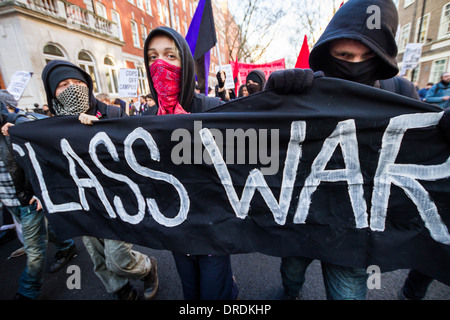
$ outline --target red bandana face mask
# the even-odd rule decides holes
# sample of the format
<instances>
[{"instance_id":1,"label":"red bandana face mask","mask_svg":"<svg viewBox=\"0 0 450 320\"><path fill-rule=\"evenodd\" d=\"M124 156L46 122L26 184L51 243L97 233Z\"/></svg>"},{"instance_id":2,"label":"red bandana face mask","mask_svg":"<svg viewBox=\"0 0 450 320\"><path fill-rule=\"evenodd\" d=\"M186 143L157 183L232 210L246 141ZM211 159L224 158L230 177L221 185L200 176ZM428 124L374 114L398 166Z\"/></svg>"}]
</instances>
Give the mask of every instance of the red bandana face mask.
<instances>
[{"instance_id":1,"label":"red bandana face mask","mask_svg":"<svg viewBox=\"0 0 450 320\"><path fill-rule=\"evenodd\" d=\"M186 114L186 112L179 103L178 98L181 88L181 78L182 70L181 68L166 62L161 59L157 59L150 67L150 72L153 84L158 96L158 104L159 106L157 115L176 114Z\"/></svg>"}]
</instances>

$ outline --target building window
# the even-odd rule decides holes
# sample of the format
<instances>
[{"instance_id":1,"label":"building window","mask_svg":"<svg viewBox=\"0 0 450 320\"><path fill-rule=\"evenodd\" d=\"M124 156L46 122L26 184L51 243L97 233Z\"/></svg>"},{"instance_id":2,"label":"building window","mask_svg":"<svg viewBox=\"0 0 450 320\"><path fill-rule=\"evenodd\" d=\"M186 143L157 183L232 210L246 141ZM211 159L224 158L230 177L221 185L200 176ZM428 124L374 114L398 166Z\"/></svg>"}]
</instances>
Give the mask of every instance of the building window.
<instances>
[{"instance_id":1,"label":"building window","mask_svg":"<svg viewBox=\"0 0 450 320\"><path fill-rule=\"evenodd\" d=\"M406 44L408 44L410 35L411 24L406 24L408 25L405 25L401 28L399 42L398 47L399 51L401 51L405 50Z\"/></svg>"},{"instance_id":2,"label":"building window","mask_svg":"<svg viewBox=\"0 0 450 320\"><path fill-rule=\"evenodd\" d=\"M137 7L141 9L142 10L144 10L143 0L136 0L137 4Z\"/></svg>"},{"instance_id":3,"label":"building window","mask_svg":"<svg viewBox=\"0 0 450 320\"><path fill-rule=\"evenodd\" d=\"M144 44L146 40L147 36L147 27L146 29L145 25L141 24L141 28L142 42Z\"/></svg>"},{"instance_id":4,"label":"building window","mask_svg":"<svg viewBox=\"0 0 450 320\"><path fill-rule=\"evenodd\" d=\"M134 46L138 48L140 47L140 43L138 27L136 22L132 20L131 21L131 28L133 43Z\"/></svg>"},{"instance_id":5,"label":"building window","mask_svg":"<svg viewBox=\"0 0 450 320\"><path fill-rule=\"evenodd\" d=\"M93 83L93 89L94 93L99 93L99 88L97 80L98 79L96 69L96 65L93 60L90 54L84 51L81 51L78 55L78 63L81 68L91 76Z\"/></svg>"},{"instance_id":6,"label":"building window","mask_svg":"<svg viewBox=\"0 0 450 320\"><path fill-rule=\"evenodd\" d=\"M414 82L419 82L420 78L419 76L420 74L421 65L419 64L415 69L411 70L411 82L416 83Z\"/></svg>"},{"instance_id":7,"label":"building window","mask_svg":"<svg viewBox=\"0 0 450 320\"><path fill-rule=\"evenodd\" d=\"M446 70L447 58L443 58L445 59L441 59L433 61L430 73L429 82L437 83L440 82L440 78L441 76L445 71Z\"/></svg>"},{"instance_id":8,"label":"building window","mask_svg":"<svg viewBox=\"0 0 450 320\"><path fill-rule=\"evenodd\" d=\"M107 19L107 15L105 6L102 4L98 2L95 3L96 7L96 14L100 16L105 19Z\"/></svg>"},{"instance_id":9,"label":"building window","mask_svg":"<svg viewBox=\"0 0 450 320\"><path fill-rule=\"evenodd\" d=\"M418 44L419 43L425 44L427 41L427 36L429 24L430 17L430 13L424 15L422 19L419 18L417 21L416 28L416 32L414 41L415 41L419 40ZM420 24L422 24L421 30L420 37L418 37L418 33L420 28Z\"/></svg>"},{"instance_id":10,"label":"building window","mask_svg":"<svg viewBox=\"0 0 450 320\"><path fill-rule=\"evenodd\" d=\"M109 57L105 57L104 59L104 63L106 78L109 93L114 93L114 94L118 93L118 74L117 69L113 60Z\"/></svg>"},{"instance_id":11,"label":"building window","mask_svg":"<svg viewBox=\"0 0 450 320\"><path fill-rule=\"evenodd\" d=\"M157 1L157 7L159 19L161 23L164 23L164 19L162 6L160 1Z\"/></svg>"},{"instance_id":12,"label":"building window","mask_svg":"<svg viewBox=\"0 0 450 320\"><path fill-rule=\"evenodd\" d=\"M153 16L152 11L151 1L150 0L146 0L145 2L146 8L146 12L151 16Z\"/></svg>"},{"instance_id":13,"label":"building window","mask_svg":"<svg viewBox=\"0 0 450 320\"><path fill-rule=\"evenodd\" d=\"M114 10L111 10L112 21L117 24L115 25L116 29L115 34L117 38L121 41L123 41L123 34L121 25L121 21L120 16L118 12Z\"/></svg>"},{"instance_id":14,"label":"building window","mask_svg":"<svg viewBox=\"0 0 450 320\"><path fill-rule=\"evenodd\" d=\"M442 11L441 17L438 37L441 38L445 37L450 36L450 3L447 3L447 4L443 6Z\"/></svg>"},{"instance_id":15,"label":"building window","mask_svg":"<svg viewBox=\"0 0 450 320\"><path fill-rule=\"evenodd\" d=\"M412 2L413 4L415 0L405 0L404 3L404 8L405 8L412 4Z\"/></svg>"},{"instance_id":16,"label":"building window","mask_svg":"<svg viewBox=\"0 0 450 320\"><path fill-rule=\"evenodd\" d=\"M170 19L169 10L167 6L163 6L164 15L165 19L165 22L163 22L167 25L165 26L170 26Z\"/></svg>"},{"instance_id":17,"label":"building window","mask_svg":"<svg viewBox=\"0 0 450 320\"><path fill-rule=\"evenodd\" d=\"M137 67L138 71L139 84L140 94L147 94L145 93L149 90L146 88L150 88L147 85L146 73L145 72L143 67Z\"/></svg>"},{"instance_id":18,"label":"building window","mask_svg":"<svg viewBox=\"0 0 450 320\"><path fill-rule=\"evenodd\" d=\"M57 59L67 60L66 56L65 55L62 50L57 46L53 44L47 44L46 46L45 44L43 51L46 64L51 61Z\"/></svg>"}]
</instances>

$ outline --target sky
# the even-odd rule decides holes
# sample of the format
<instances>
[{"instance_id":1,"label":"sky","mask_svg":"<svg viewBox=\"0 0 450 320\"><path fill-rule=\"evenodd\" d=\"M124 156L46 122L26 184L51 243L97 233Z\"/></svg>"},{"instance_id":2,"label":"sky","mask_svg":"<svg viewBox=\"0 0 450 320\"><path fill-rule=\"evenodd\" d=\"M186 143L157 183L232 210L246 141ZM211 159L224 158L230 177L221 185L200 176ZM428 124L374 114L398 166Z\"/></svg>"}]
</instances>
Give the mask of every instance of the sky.
<instances>
[{"instance_id":1,"label":"sky","mask_svg":"<svg viewBox=\"0 0 450 320\"><path fill-rule=\"evenodd\" d=\"M251 0L254 1L259 1L259 6L275 11L282 7L286 12L285 16L277 21L270 29L275 32L274 39L268 48L266 53L258 63L263 63L285 58L288 69L294 67L298 55L306 32L300 20L306 16L301 13L301 10L308 10L309 13L316 12L315 19L315 33L314 37L316 42L333 15L333 3L336 10L340 5L342 0L286 0L282 1L266 0ZM241 20L243 11L242 7L248 0L228 0L229 9L237 21ZM258 35L248 40L253 43L259 43L267 41L273 35ZM308 35L311 48L314 40Z\"/></svg>"}]
</instances>

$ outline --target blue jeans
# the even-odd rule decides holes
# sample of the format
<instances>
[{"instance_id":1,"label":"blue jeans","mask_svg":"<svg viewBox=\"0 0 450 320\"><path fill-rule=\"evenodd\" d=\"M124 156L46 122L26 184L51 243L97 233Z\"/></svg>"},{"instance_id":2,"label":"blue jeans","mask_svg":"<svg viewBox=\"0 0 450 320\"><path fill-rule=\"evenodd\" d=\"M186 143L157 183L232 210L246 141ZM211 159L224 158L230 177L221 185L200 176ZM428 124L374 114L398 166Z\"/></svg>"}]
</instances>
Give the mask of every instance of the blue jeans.
<instances>
[{"instance_id":1,"label":"blue jeans","mask_svg":"<svg viewBox=\"0 0 450 320\"><path fill-rule=\"evenodd\" d=\"M27 255L27 264L20 278L17 293L32 299L37 299L41 291L43 274L45 265L45 261L47 250L47 232L44 213L36 210L36 204L27 206L22 206L6 207L16 218L21 223L23 236L24 248Z\"/></svg>"},{"instance_id":2,"label":"blue jeans","mask_svg":"<svg viewBox=\"0 0 450 320\"><path fill-rule=\"evenodd\" d=\"M173 255L182 284L184 299L189 300L236 300L238 295L238 290L232 274L230 255L217 256L201 255L186 255L173 252Z\"/></svg>"},{"instance_id":3,"label":"blue jeans","mask_svg":"<svg viewBox=\"0 0 450 320\"><path fill-rule=\"evenodd\" d=\"M325 262L321 262L322 270L326 292L326 296L328 300L365 300L366 296L368 274L364 268L355 268L340 266ZM283 286L286 294L290 296L297 296L301 290L305 281L305 275L307 268L314 259L299 257L287 257L282 259L280 268Z\"/></svg>"}]
</instances>

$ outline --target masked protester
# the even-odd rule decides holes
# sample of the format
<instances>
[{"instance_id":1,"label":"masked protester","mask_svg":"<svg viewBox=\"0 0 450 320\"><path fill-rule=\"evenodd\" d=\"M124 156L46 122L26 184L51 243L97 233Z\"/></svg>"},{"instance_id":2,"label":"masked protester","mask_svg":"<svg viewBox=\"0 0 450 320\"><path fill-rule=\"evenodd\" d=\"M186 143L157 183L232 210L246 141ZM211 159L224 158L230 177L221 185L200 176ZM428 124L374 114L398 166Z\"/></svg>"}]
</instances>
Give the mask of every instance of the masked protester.
<instances>
[{"instance_id":1,"label":"masked protester","mask_svg":"<svg viewBox=\"0 0 450 320\"><path fill-rule=\"evenodd\" d=\"M149 115L163 115L197 113L210 109L223 103L218 98L206 96L195 92L194 60L187 43L183 37L173 29L165 27L159 27L152 31L146 39L144 47L144 58L151 92L157 104L145 113ZM173 251L173 255L182 284L184 298L190 300L233 300L237 298L237 288L233 278L231 267L230 255L188 255Z\"/></svg>"},{"instance_id":2,"label":"masked protester","mask_svg":"<svg viewBox=\"0 0 450 320\"><path fill-rule=\"evenodd\" d=\"M247 92L248 90L249 95L262 91L264 89L266 82L265 73L261 70L257 69L252 71L247 75L246 82Z\"/></svg>"},{"instance_id":3,"label":"masked protester","mask_svg":"<svg viewBox=\"0 0 450 320\"><path fill-rule=\"evenodd\" d=\"M151 299L155 296L158 286L157 263L154 257L149 257L137 251L132 250L132 245L125 242L84 236L83 241L94 265L94 271L103 283L107 291L114 294L119 300L134 300L138 298L137 290L130 284L130 279L141 279L144 283L144 299ZM43 71L42 76L47 96L49 109L57 116L74 115L79 115L79 120L85 124L92 124L100 119L119 117L124 115L122 108L104 104L96 99L93 94L93 85L91 77L82 69L66 61L54 60L47 64Z\"/></svg>"},{"instance_id":4,"label":"masked protester","mask_svg":"<svg viewBox=\"0 0 450 320\"><path fill-rule=\"evenodd\" d=\"M395 77L399 70L396 63L397 49L395 38L398 22L398 15L395 5L392 0L350 0L339 9L310 53L309 63L312 70L296 69L275 71L269 78L265 89L273 89L280 94L305 93L314 83L314 78L326 76L338 78L386 90L415 99L419 99L417 92L411 82L401 77ZM365 299L367 288L366 282L368 275L365 269L340 266L329 263L322 262L322 267L326 291L328 299ZM286 297L290 299L297 299L305 280L305 271L313 259L303 257L289 257L282 258L281 269L282 281ZM413 277L407 280L408 292L405 291L406 285L401 292L404 298L423 295L432 279L415 271L411 271ZM381 9L380 20L380 28L368 29L366 9L372 5L376 5ZM448 110L444 115L439 126L446 136L449 137L450 119Z\"/></svg>"}]
</instances>

